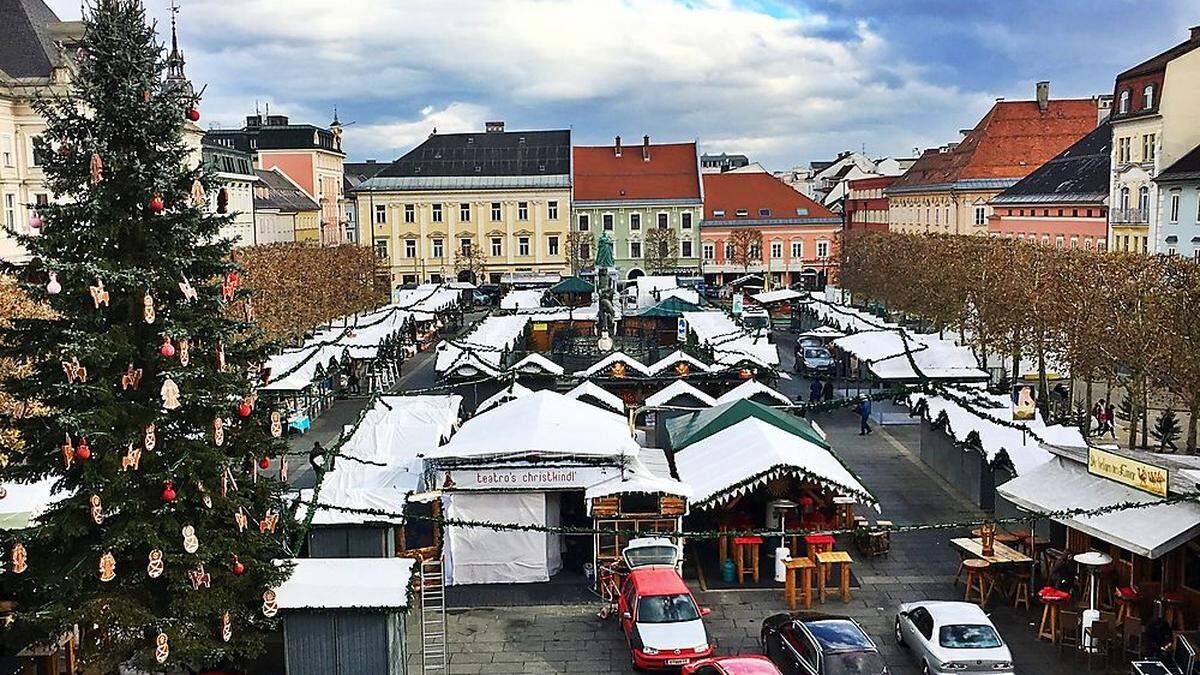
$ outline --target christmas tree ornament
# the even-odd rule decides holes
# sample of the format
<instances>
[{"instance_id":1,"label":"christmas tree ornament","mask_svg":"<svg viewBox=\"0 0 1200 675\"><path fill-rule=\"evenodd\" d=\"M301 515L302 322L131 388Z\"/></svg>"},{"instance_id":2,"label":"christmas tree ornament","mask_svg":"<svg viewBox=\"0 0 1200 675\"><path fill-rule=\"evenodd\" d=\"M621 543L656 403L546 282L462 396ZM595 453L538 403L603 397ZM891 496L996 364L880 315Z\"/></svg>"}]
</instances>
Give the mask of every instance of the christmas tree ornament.
<instances>
[{"instance_id":1,"label":"christmas tree ornament","mask_svg":"<svg viewBox=\"0 0 1200 675\"><path fill-rule=\"evenodd\" d=\"M229 642L232 637L232 621L230 612L226 611L222 613L221 628L221 637L224 642Z\"/></svg>"},{"instance_id":2,"label":"christmas tree ornament","mask_svg":"<svg viewBox=\"0 0 1200 675\"><path fill-rule=\"evenodd\" d=\"M286 457L281 457L279 464L279 480L286 483L288 479L288 463Z\"/></svg>"},{"instance_id":3,"label":"christmas tree ornament","mask_svg":"<svg viewBox=\"0 0 1200 675\"><path fill-rule=\"evenodd\" d=\"M190 364L190 355L189 350L190 346L189 341L185 339L178 340L178 352L180 364L181 366L186 367Z\"/></svg>"},{"instance_id":4,"label":"christmas tree ornament","mask_svg":"<svg viewBox=\"0 0 1200 675\"><path fill-rule=\"evenodd\" d=\"M173 481L169 480L164 481L164 487L161 493L161 497L163 501L169 503L175 501L177 494L173 486Z\"/></svg>"},{"instance_id":5,"label":"christmas tree ornament","mask_svg":"<svg viewBox=\"0 0 1200 675\"><path fill-rule=\"evenodd\" d=\"M163 573L164 569L163 552L158 549L154 549L149 552L147 568L147 573L150 578L157 578Z\"/></svg>"},{"instance_id":6,"label":"christmas tree ornament","mask_svg":"<svg viewBox=\"0 0 1200 675\"><path fill-rule=\"evenodd\" d=\"M83 382L87 379L87 369L80 364L78 357L74 357L69 361L65 361L61 362L62 368L65 374L68 383Z\"/></svg>"},{"instance_id":7,"label":"christmas tree ornament","mask_svg":"<svg viewBox=\"0 0 1200 675\"><path fill-rule=\"evenodd\" d=\"M97 185L102 182L104 178L103 173L104 163L99 153L93 152L90 159L89 169L90 171L90 179L92 186Z\"/></svg>"},{"instance_id":8,"label":"christmas tree ornament","mask_svg":"<svg viewBox=\"0 0 1200 675\"><path fill-rule=\"evenodd\" d=\"M282 417L280 411L272 411L270 417L270 433L273 438L280 438L282 435Z\"/></svg>"},{"instance_id":9,"label":"christmas tree ornament","mask_svg":"<svg viewBox=\"0 0 1200 675\"><path fill-rule=\"evenodd\" d=\"M197 292L185 275L179 283L179 287L184 300L189 301L195 301L198 297Z\"/></svg>"},{"instance_id":10,"label":"christmas tree ornament","mask_svg":"<svg viewBox=\"0 0 1200 675\"><path fill-rule=\"evenodd\" d=\"M265 470L269 469L270 465L270 459L267 457L263 457L259 460L258 465L260 469Z\"/></svg>"},{"instance_id":11,"label":"christmas tree ornament","mask_svg":"<svg viewBox=\"0 0 1200 675\"><path fill-rule=\"evenodd\" d=\"M142 96L143 102L149 103L151 97L151 92L147 89L142 89Z\"/></svg>"},{"instance_id":12,"label":"christmas tree ornament","mask_svg":"<svg viewBox=\"0 0 1200 675\"><path fill-rule=\"evenodd\" d=\"M25 548L21 542L16 542L11 549L11 568L14 574L23 574L27 569L27 553Z\"/></svg>"},{"instance_id":13,"label":"christmas tree ornament","mask_svg":"<svg viewBox=\"0 0 1200 675\"><path fill-rule=\"evenodd\" d=\"M164 633L160 633L156 636L155 645L155 659L157 663L164 664L169 658L169 649L168 636Z\"/></svg>"},{"instance_id":14,"label":"christmas tree ornament","mask_svg":"<svg viewBox=\"0 0 1200 675\"><path fill-rule=\"evenodd\" d=\"M186 111L186 115L187 119L193 122L198 122L201 116L199 110L193 106Z\"/></svg>"},{"instance_id":15,"label":"christmas tree ornament","mask_svg":"<svg viewBox=\"0 0 1200 675\"><path fill-rule=\"evenodd\" d=\"M178 409L181 405L179 398L180 393L178 385L169 377L164 380L161 388L160 395L163 402L161 407L165 410L173 410Z\"/></svg>"},{"instance_id":16,"label":"christmas tree ornament","mask_svg":"<svg viewBox=\"0 0 1200 675\"><path fill-rule=\"evenodd\" d=\"M110 303L110 299L108 291L104 287L103 281L97 278L95 286L89 286L89 292L93 300L96 310L103 304L107 308Z\"/></svg>"},{"instance_id":17,"label":"christmas tree ornament","mask_svg":"<svg viewBox=\"0 0 1200 675\"><path fill-rule=\"evenodd\" d=\"M214 434L213 438L215 446L220 447L224 444L225 437L223 420L219 418L215 418L213 421Z\"/></svg>"},{"instance_id":18,"label":"christmas tree ornament","mask_svg":"<svg viewBox=\"0 0 1200 675\"><path fill-rule=\"evenodd\" d=\"M82 437L75 451L75 456L80 460L86 461L90 458L91 454L90 446L88 445L87 438Z\"/></svg>"},{"instance_id":19,"label":"christmas tree ornament","mask_svg":"<svg viewBox=\"0 0 1200 675\"><path fill-rule=\"evenodd\" d=\"M104 518L102 508L101 498L97 495L94 494L89 497L89 509L90 515L95 524L99 525L103 523Z\"/></svg>"},{"instance_id":20,"label":"christmas tree ornament","mask_svg":"<svg viewBox=\"0 0 1200 675\"><path fill-rule=\"evenodd\" d=\"M172 344L169 336L164 334L162 343L160 346L159 351L162 356L166 358L173 358L176 352L174 345Z\"/></svg>"},{"instance_id":21,"label":"christmas tree ornament","mask_svg":"<svg viewBox=\"0 0 1200 675\"><path fill-rule=\"evenodd\" d=\"M146 292L143 298L143 318L146 324L153 324L156 318L154 302L153 298L148 291Z\"/></svg>"},{"instance_id":22,"label":"christmas tree ornament","mask_svg":"<svg viewBox=\"0 0 1200 675\"><path fill-rule=\"evenodd\" d=\"M270 510L265 513L263 519L259 522L260 533L274 533L279 519L279 513L274 510Z\"/></svg>"},{"instance_id":23,"label":"christmas tree ornament","mask_svg":"<svg viewBox=\"0 0 1200 675\"><path fill-rule=\"evenodd\" d=\"M56 273L50 271L49 276L49 281L46 286L45 289L48 295L57 295L62 292L62 287L57 278Z\"/></svg>"},{"instance_id":24,"label":"christmas tree ornament","mask_svg":"<svg viewBox=\"0 0 1200 675\"><path fill-rule=\"evenodd\" d=\"M121 463L121 467L124 472L131 468L137 470L139 467L142 451L135 447L132 443L128 445L126 454L122 458Z\"/></svg>"},{"instance_id":25,"label":"christmas tree ornament","mask_svg":"<svg viewBox=\"0 0 1200 675\"><path fill-rule=\"evenodd\" d=\"M240 575L244 573L245 569L245 565L241 562L236 554L233 557L233 562L231 570L235 575Z\"/></svg>"},{"instance_id":26,"label":"christmas tree ornament","mask_svg":"<svg viewBox=\"0 0 1200 675\"><path fill-rule=\"evenodd\" d=\"M238 511L234 513L234 521L239 533L244 532L248 525L248 518L242 507L239 507Z\"/></svg>"},{"instance_id":27,"label":"christmas tree ornament","mask_svg":"<svg viewBox=\"0 0 1200 675\"><path fill-rule=\"evenodd\" d=\"M252 405L250 399L246 397L239 405L237 409L237 413L239 417L244 418L249 417L252 412Z\"/></svg>"},{"instance_id":28,"label":"christmas tree ornament","mask_svg":"<svg viewBox=\"0 0 1200 675\"><path fill-rule=\"evenodd\" d=\"M70 469L76 453L72 440L69 434L66 434L64 444L60 447L64 460L65 469Z\"/></svg>"},{"instance_id":29,"label":"christmas tree ornament","mask_svg":"<svg viewBox=\"0 0 1200 675\"><path fill-rule=\"evenodd\" d=\"M205 507L211 509L213 504L211 497L204 485L201 482L197 481L197 491L201 496L201 500Z\"/></svg>"},{"instance_id":30,"label":"christmas tree ornament","mask_svg":"<svg viewBox=\"0 0 1200 675\"><path fill-rule=\"evenodd\" d=\"M224 214L228 213L229 197L229 193L225 187L221 187L218 192L217 199L217 214Z\"/></svg>"},{"instance_id":31,"label":"christmas tree ornament","mask_svg":"<svg viewBox=\"0 0 1200 675\"><path fill-rule=\"evenodd\" d=\"M263 599L262 612L265 617L272 618L278 613L278 605L275 590L268 589L263 592Z\"/></svg>"},{"instance_id":32,"label":"christmas tree ornament","mask_svg":"<svg viewBox=\"0 0 1200 675\"><path fill-rule=\"evenodd\" d=\"M122 376L121 385L123 391L130 389L136 390L139 388L142 377L143 369L139 368L136 370L131 362L127 368L126 372Z\"/></svg>"},{"instance_id":33,"label":"christmas tree ornament","mask_svg":"<svg viewBox=\"0 0 1200 675\"><path fill-rule=\"evenodd\" d=\"M152 212L156 214L161 213L165 208L165 203L161 195L155 194L149 201L149 207Z\"/></svg>"},{"instance_id":34,"label":"christmas tree ornament","mask_svg":"<svg viewBox=\"0 0 1200 675\"><path fill-rule=\"evenodd\" d=\"M36 212L32 212L29 219L28 225L31 230L37 230L41 229L44 223L42 217Z\"/></svg>"},{"instance_id":35,"label":"christmas tree ornament","mask_svg":"<svg viewBox=\"0 0 1200 675\"><path fill-rule=\"evenodd\" d=\"M230 272L222 283L221 292L222 301L227 303L232 302L235 297L237 289L237 272Z\"/></svg>"},{"instance_id":36,"label":"christmas tree ornament","mask_svg":"<svg viewBox=\"0 0 1200 675\"><path fill-rule=\"evenodd\" d=\"M255 316L253 302L251 297L247 296L243 302L244 320L247 323L254 323L254 318Z\"/></svg>"},{"instance_id":37,"label":"christmas tree ornament","mask_svg":"<svg viewBox=\"0 0 1200 675\"><path fill-rule=\"evenodd\" d=\"M156 446L156 430L155 425L152 423L145 428L143 442L144 447L147 452L152 452Z\"/></svg>"},{"instance_id":38,"label":"christmas tree ornament","mask_svg":"<svg viewBox=\"0 0 1200 675\"><path fill-rule=\"evenodd\" d=\"M186 525L182 528L183 544L184 551L191 554L196 553L199 547L198 539L195 533L195 528L191 525Z\"/></svg>"},{"instance_id":39,"label":"christmas tree ornament","mask_svg":"<svg viewBox=\"0 0 1200 675\"><path fill-rule=\"evenodd\" d=\"M207 202L207 196L203 186L199 179L195 179L192 184L190 197L192 205L196 207L204 206Z\"/></svg>"},{"instance_id":40,"label":"christmas tree ornament","mask_svg":"<svg viewBox=\"0 0 1200 675\"><path fill-rule=\"evenodd\" d=\"M236 481L230 468L227 465L222 472L222 485L221 489L222 497L226 497L230 488L236 492L238 488Z\"/></svg>"},{"instance_id":41,"label":"christmas tree ornament","mask_svg":"<svg viewBox=\"0 0 1200 675\"><path fill-rule=\"evenodd\" d=\"M226 360L222 342L218 342L215 349L215 358L216 368L218 372L225 372L226 366Z\"/></svg>"},{"instance_id":42,"label":"christmas tree ornament","mask_svg":"<svg viewBox=\"0 0 1200 675\"><path fill-rule=\"evenodd\" d=\"M199 590L199 587L210 588L211 579L211 575L204 570L203 564L199 564L195 569L189 570L188 575L189 580L192 584L193 590Z\"/></svg>"},{"instance_id":43,"label":"christmas tree ornament","mask_svg":"<svg viewBox=\"0 0 1200 675\"><path fill-rule=\"evenodd\" d=\"M111 552L106 552L100 557L98 566L101 582L107 582L112 581L115 577L116 560Z\"/></svg>"}]
</instances>

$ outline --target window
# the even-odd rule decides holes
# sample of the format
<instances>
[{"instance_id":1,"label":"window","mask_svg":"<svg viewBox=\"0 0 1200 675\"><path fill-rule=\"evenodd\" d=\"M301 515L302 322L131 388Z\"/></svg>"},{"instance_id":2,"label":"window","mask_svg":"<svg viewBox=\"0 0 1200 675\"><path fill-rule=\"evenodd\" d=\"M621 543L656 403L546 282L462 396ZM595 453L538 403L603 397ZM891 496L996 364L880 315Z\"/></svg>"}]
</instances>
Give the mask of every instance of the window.
<instances>
[{"instance_id":1,"label":"window","mask_svg":"<svg viewBox=\"0 0 1200 675\"><path fill-rule=\"evenodd\" d=\"M681 256L685 258L689 258L693 256L693 243L691 239L686 239L681 241Z\"/></svg>"},{"instance_id":2,"label":"window","mask_svg":"<svg viewBox=\"0 0 1200 675\"><path fill-rule=\"evenodd\" d=\"M1138 209L1144 212L1143 216L1148 213L1150 201L1148 186L1142 186L1139 190L1138 205Z\"/></svg>"},{"instance_id":3,"label":"window","mask_svg":"<svg viewBox=\"0 0 1200 675\"><path fill-rule=\"evenodd\" d=\"M417 244L416 240L411 238L405 240L405 258L415 258L417 254Z\"/></svg>"},{"instance_id":4,"label":"window","mask_svg":"<svg viewBox=\"0 0 1200 675\"><path fill-rule=\"evenodd\" d=\"M1055 239L1055 246L1058 248L1063 248L1064 244L1064 235L1057 235Z\"/></svg>"},{"instance_id":5,"label":"window","mask_svg":"<svg viewBox=\"0 0 1200 675\"><path fill-rule=\"evenodd\" d=\"M14 137L9 134L0 135L0 163L6 167L11 167L15 166L14 148Z\"/></svg>"},{"instance_id":6,"label":"window","mask_svg":"<svg viewBox=\"0 0 1200 675\"><path fill-rule=\"evenodd\" d=\"M375 243L375 252L377 257L381 260L386 260L388 257L388 244L387 240L377 240Z\"/></svg>"},{"instance_id":7,"label":"window","mask_svg":"<svg viewBox=\"0 0 1200 675\"><path fill-rule=\"evenodd\" d=\"M548 201L547 203L548 219L552 220L556 220L559 218L558 211L558 201Z\"/></svg>"},{"instance_id":8,"label":"window","mask_svg":"<svg viewBox=\"0 0 1200 675\"><path fill-rule=\"evenodd\" d=\"M1145 111L1154 107L1155 88L1153 84L1147 84L1143 90L1143 103L1142 107Z\"/></svg>"},{"instance_id":9,"label":"window","mask_svg":"<svg viewBox=\"0 0 1200 675\"><path fill-rule=\"evenodd\" d=\"M527 236L518 237L518 256L530 256L530 238Z\"/></svg>"},{"instance_id":10,"label":"window","mask_svg":"<svg viewBox=\"0 0 1200 675\"><path fill-rule=\"evenodd\" d=\"M432 222L443 222L443 213L442 204L436 203L432 205Z\"/></svg>"},{"instance_id":11,"label":"window","mask_svg":"<svg viewBox=\"0 0 1200 675\"><path fill-rule=\"evenodd\" d=\"M713 217L716 218L724 218L725 216L725 211L723 210L714 210L713 213Z\"/></svg>"},{"instance_id":12,"label":"window","mask_svg":"<svg viewBox=\"0 0 1200 675\"><path fill-rule=\"evenodd\" d=\"M490 206L491 216L491 221L497 221L501 220L501 202L492 202Z\"/></svg>"},{"instance_id":13,"label":"window","mask_svg":"<svg viewBox=\"0 0 1200 675\"><path fill-rule=\"evenodd\" d=\"M375 205L375 224L386 224L386 205Z\"/></svg>"},{"instance_id":14,"label":"window","mask_svg":"<svg viewBox=\"0 0 1200 675\"><path fill-rule=\"evenodd\" d=\"M668 214L664 212L657 213L657 225L658 229L667 229L669 225L669 218Z\"/></svg>"},{"instance_id":15,"label":"window","mask_svg":"<svg viewBox=\"0 0 1200 675\"><path fill-rule=\"evenodd\" d=\"M702 247L702 251L704 260L709 261L713 260L715 256L715 247L713 243L709 242L705 242Z\"/></svg>"},{"instance_id":16,"label":"window","mask_svg":"<svg viewBox=\"0 0 1200 675\"><path fill-rule=\"evenodd\" d=\"M459 222L469 222L471 219L471 205L468 203L460 203L459 208Z\"/></svg>"},{"instance_id":17,"label":"window","mask_svg":"<svg viewBox=\"0 0 1200 675\"><path fill-rule=\"evenodd\" d=\"M933 633L934 621L932 617L926 609L922 607L918 607L911 611L909 615L909 620L917 631L927 640L931 639Z\"/></svg>"},{"instance_id":18,"label":"window","mask_svg":"<svg viewBox=\"0 0 1200 675\"><path fill-rule=\"evenodd\" d=\"M1079 237L1076 235L1071 235L1070 240L1070 247L1074 249L1074 248L1078 248L1079 244Z\"/></svg>"},{"instance_id":19,"label":"window","mask_svg":"<svg viewBox=\"0 0 1200 675\"><path fill-rule=\"evenodd\" d=\"M1155 158L1156 144L1156 134L1144 134L1142 138L1142 161L1147 162L1153 162Z\"/></svg>"},{"instance_id":20,"label":"window","mask_svg":"<svg viewBox=\"0 0 1200 675\"><path fill-rule=\"evenodd\" d=\"M1119 96L1118 111L1120 113L1128 113L1130 108L1131 91L1127 89L1121 92Z\"/></svg>"},{"instance_id":21,"label":"window","mask_svg":"<svg viewBox=\"0 0 1200 675\"><path fill-rule=\"evenodd\" d=\"M9 228L15 229L16 225L16 195L11 193L4 196L5 222Z\"/></svg>"},{"instance_id":22,"label":"window","mask_svg":"<svg viewBox=\"0 0 1200 675\"><path fill-rule=\"evenodd\" d=\"M739 218L747 218L749 214L748 209L739 209L735 211L735 216Z\"/></svg>"},{"instance_id":23,"label":"window","mask_svg":"<svg viewBox=\"0 0 1200 675\"><path fill-rule=\"evenodd\" d=\"M439 259L444 257L444 240L440 238L436 238L432 240L432 257Z\"/></svg>"},{"instance_id":24,"label":"window","mask_svg":"<svg viewBox=\"0 0 1200 675\"><path fill-rule=\"evenodd\" d=\"M529 206L528 202L522 201L518 203L518 219L524 221L529 219Z\"/></svg>"},{"instance_id":25,"label":"window","mask_svg":"<svg viewBox=\"0 0 1200 675\"><path fill-rule=\"evenodd\" d=\"M629 216L629 229L632 231L641 231L641 213L631 213Z\"/></svg>"},{"instance_id":26,"label":"window","mask_svg":"<svg viewBox=\"0 0 1200 675\"><path fill-rule=\"evenodd\" d=\"M590 250L590 242L580 242L578 249L579 253L578 254L579 259L582 260L587 261L591 259Z\"/></svg>"},{"instance_id":27,"label":"window","mask_svg":"<svg viewBox=\"0 0 1200 675\"><path fill-rule=\"evenodd\" d=\"M578 215L578 230L582 232L587 232L590 228L590 219L589 214L582 213Z\"/></svg>"},{"instance_id":28,"label":"window","mask_svg":"<svg viewBox=\"0 0 1200 675\"><path fill-rule=\"evenodd\" d=\"M548 255L553 256L559 255L559 236L553 235L548 237L547 242L547 251Z\"/></svg>"},{"instance_id":29,"label":"window","mask_svg":"<svg viewBox=\"0 0 1200 675\"><path fill-rule=\"evenodd\" d=\"M794 259L803 259L803 243L799 241L792 241L791 244L791 257Z\"/></svg>"},{"instance_id":30,"label":"window","mask_svg":"<svg viewBox=\"0 0 1200 675\"><path fill-rule=\"evenodd\" d=\"M817 258L822 259L828 258L829 254L829 242L825 241L818 241L816 244L816 254Z\"/></svg>"},{"instance_id":31,"label":"window","mask_svg":"<svg viewBox=\"0 0 1200 675\"><path fill-rule=\"evenodd\" d=\"M759 217L770 217L772 211L768 208L759 208L758 213Z\"/></svg>"},{"instance_id":32,"label":"window","mask_svg":"<svg viewBox=\"0 0 1200 675\"><path fill-rule=\"evenodd\" d=\"M1123 137L1117 139L1117 163L1129 163L1131 160L1131 137Z\"/></svg>"},{"instance_id":33,"label":"window","mask_svg":"<svg viewBox=\"0 0 1200 675\"><path fill-rule=\"evenodd\" d=\"M471 238L460 238L460 254L465 257L470 255L471 251Z\"/></svg>"},{"instance_id":34,"label":"window","mask_svg":"<svg viewBox=\"0 0 1200 675\"><path fill-rule=\"evenodd\" d=\"M498 237L492 237L490 241L491 245L491 255L497 257L502 255L502 238Z\"/></svg>"},{"instance_id":35,"label":"window","mask_svg":"<svg viewBox=\"0 0 1200 675\"><path fill-rule=\"evenodd\" d=\"M692 228L693 220L693 214L690 212L683 212L681 215L681 228L686 230Z\"/></svg>"},{"instance_id":36,"label":"window","mask_svg":"<svg viewBox=\"0 0 1200 675\"><path fill-rule=\"evenodd\" d=\"M637 241L629 241L629 254L630 258L639 259L643 256L642 255L641 242Z\"/></svg>"},{"instance_id":37,"label":"window","mask_svg":"<svg viewBox=\"0 0 1200 675\"><path fill-rule=\"evenodd\" d=\"M770 255L772 259L782 258L783 254L783 246L782 242L775 241L770 243Z\"/></svg>"},{"instance_id":38,"label":"window","mask_svg":"<svg viewBox=\"0 0 1200 675\"><path fill-rule=\"evenodd\" d=\"M42 166L45 158L43 151L39 150L38 145L38 141L39 137L35 136L31 136L28 140L28 152L31 167Z\"/></svg>"},{"instance_id":39,"label":"window","mask_svg":"<svg viewBox=\"0 0 1200 675\"><path fill-rule=\"evenodd\" d=\"M733 242L726 242L724 248L724 259L727 261L731 261L735 256L735 248Z\"/></svg>"},{"instance_id":40,"label":"window","mask_svg":"<svg viewBox=\"0 0 1200 675\"><path fill-rule=\"evenodd\" d=\"M1169 221L1172 223L1177 223L1179 218L1180 197L1181 193L1177 190L1171 192L1170 199L1170 216Z\"/></svg>"},{"instance_id":41,"label":"window","mask_svg":"<svg viewBox=\"0 0 1200 675\"><path fill-rule=\"evenodd\" d=\"M613 214L609 213L602 214L602 226L604 231L612 231L614 219Z\"/></svg>"},{"instance_id":42,"label":"window","mask_svg":"<svg viewBox=\"0 0 1200 675\"><path fill-rule=\"evenodd\" d=\"M1129 208L1130 200L1130 192L1129 187L1126 186L1121 188L1119 195L1119 203L1121 209L1126 210Z\"/></svg>"},{"instance_id":43,"label":"window","mask_svg":"<svg viewBox=\"0 0 1200 675\"><path fill-rule=\"evenodd\" d=\"M982 206L976 206L974 214L975 218L975 226L982 226L986 225L986 207Z\"/></svg>"},{"instance_id":44,"label":"window","mask_svg":"<svg viewBox=\"0 0 1200 675\"><path fill-rule=\"evenodd\" d=\"M411 223L415 222L415 205L411 204L404 204L404 223Z\"/></svg>"}]
</instances>

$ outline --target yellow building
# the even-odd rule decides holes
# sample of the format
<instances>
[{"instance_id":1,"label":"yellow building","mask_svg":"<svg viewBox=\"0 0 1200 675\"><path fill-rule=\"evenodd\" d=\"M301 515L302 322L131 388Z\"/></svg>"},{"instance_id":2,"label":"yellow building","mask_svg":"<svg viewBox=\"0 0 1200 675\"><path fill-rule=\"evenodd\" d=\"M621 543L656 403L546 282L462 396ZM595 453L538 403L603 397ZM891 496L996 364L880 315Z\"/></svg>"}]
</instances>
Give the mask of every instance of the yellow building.
<instances>
[{"instance_id":1,"label":"yellow building","mask_svg":"<svg viewBox=\"0 0 1200 675\"><path fill-rule=\"evenodd\" d=\"M489 122L485 133L435 134L355 189L360 243L372 242L381 261L390 271L393 285L471 278L477 283L498 283L505 273L563 274L568 271L567 249L571 206L570 131L504 131L503 122Z\"/></svg>"}]
</instances>

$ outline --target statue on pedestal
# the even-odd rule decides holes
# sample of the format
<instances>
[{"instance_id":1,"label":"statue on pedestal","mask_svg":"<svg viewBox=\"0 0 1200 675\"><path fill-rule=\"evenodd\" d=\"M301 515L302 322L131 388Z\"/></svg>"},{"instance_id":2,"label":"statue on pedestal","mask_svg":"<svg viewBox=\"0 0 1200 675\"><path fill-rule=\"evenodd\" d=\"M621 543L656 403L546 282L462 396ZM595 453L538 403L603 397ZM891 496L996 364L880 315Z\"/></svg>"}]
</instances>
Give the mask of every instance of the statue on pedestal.
<instances>
[{"instance_id":1,"label":"statue on pedestal","mask_svg":"<svg viewBox=\"0 0 1200 675\"><path fill-rule=\"evenodd\" d=\"M612 336L615 332L615 321L616 313L614 301L614 280L615 264L613 250L613 242L608 232L604 232L598 240L595 266L597 277L597 284L599 311L597 323L599 335L597 346L602 351L610 351L613 346Z\"/></svg>"}]
</instances>

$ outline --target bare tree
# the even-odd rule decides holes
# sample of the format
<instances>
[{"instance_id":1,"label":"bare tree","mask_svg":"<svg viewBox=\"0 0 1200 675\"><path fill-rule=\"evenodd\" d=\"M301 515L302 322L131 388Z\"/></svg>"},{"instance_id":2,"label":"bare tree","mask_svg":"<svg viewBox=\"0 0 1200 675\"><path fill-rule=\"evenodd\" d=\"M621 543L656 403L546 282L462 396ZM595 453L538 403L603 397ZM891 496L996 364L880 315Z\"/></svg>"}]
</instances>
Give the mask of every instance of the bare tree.
<instances>
[{"instance_id":1,"label":"bare tree","mask_svg":"<svg viewBox=\"0 0 1200 675\"><path fill-rule=\"evenodd\" d=\"M566 236L565 249L572 275L578 275L581 270L591 267L594 263L593 239L590 233L573 230Z\"/></svg>"},{"instance_id":2,"label":"bare tree","mask_svg":"<svg viewBox=\"0 0 1200 675\"><path fill-rule=\"evenodd\" d=\"M750 266L762 260L762 232L756 228L734 229L730 237L730 242L733 246L733 257L731 262L742 267L744 272L748 274Z\"/></svg>"},{"instance_id":3,"label":"bare tree","mask_svg":"<svg viewBox=\"0 0 1200 675\"><path fill-rule=\"evenodd\" d=\"M478 284L482 279L486 266L487 258L480 246L474 242L462 247L455 252L454 263L454 268L458 273L468 272L472 283Z\"/></svg>"},{"instance_id":4,"label":"bare tree","mask_svg":"<svg viewBox=\"0 0 1200 675\"><path fill-rule=\"evenodd\" d=\"M678 268L679 258L679 245L678 238L674 230L667 228L652 228L645 231L643 247L643 259L648 272L659 274L673 272Z\"/></svg>"}]
</instances>

